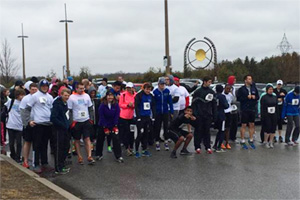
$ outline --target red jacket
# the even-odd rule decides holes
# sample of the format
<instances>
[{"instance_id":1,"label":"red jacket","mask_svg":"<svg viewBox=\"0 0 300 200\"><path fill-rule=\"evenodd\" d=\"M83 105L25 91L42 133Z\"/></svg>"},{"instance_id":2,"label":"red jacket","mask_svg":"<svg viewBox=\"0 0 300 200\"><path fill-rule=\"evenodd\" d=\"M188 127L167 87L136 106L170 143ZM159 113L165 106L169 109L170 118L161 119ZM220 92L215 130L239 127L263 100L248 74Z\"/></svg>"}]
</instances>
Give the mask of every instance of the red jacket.
<instances>
[{"instance_id":1,"label":"red jacket","mask_svg":"<svg viewBox=\"0 0 300 200\"><path fill-rule=\"evenodd\" d=\"M135 99L136 93L132 94L126 91L122 93L121 93L119 101L120 113L120 118L125 119L133 119L134 115L134 109ZM132 106L130 107L129 108L129 103L132 103Z\"/></svg>"}]
</instances>

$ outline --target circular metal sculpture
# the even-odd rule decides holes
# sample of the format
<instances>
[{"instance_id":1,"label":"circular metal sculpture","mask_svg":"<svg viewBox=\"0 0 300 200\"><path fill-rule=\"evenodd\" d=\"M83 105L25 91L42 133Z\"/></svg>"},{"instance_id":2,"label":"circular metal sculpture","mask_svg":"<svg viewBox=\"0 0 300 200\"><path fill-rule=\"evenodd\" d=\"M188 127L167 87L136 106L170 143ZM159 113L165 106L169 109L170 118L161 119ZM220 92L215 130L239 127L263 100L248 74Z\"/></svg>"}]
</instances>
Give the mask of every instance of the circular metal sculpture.
<instances>
[{"instance_id":1,"label":"circular metal sculpture","mask_svg":"<svg viewBox=\"0 0 300 200\"><path fill-rule=\"evenodd\" d=\"M204 69L206 68L212 63L216 64L216 50L214 45L211 40L205 37L204 38L203 40L196 40L196 38L193 38L187 45L185 51L185 66L189 65L196 69Z\"/></svg>"}]
</instances>

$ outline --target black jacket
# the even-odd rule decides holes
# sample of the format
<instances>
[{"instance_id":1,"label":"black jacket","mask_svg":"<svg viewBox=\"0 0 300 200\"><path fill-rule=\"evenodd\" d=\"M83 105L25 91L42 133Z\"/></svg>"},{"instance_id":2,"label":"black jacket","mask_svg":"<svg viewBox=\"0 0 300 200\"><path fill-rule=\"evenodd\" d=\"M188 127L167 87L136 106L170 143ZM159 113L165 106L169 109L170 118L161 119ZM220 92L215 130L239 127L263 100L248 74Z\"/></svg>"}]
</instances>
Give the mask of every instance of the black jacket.
<instances>
[{"instance_id":1,"label":"black jacket","mask_svg":"<svg viewBox=\"0 0 300 200\"><path fill-rule=\"evenodd\" d=\"M223 121L225 120L225 114L224 110L229 108L229 105L226 99L225 95L221 94L222 93L218 93L216 94L217 104L218 120Z\"/></svg>"},{"instance_id":2,"label":"black jacket","mask_svg":"<svg viewBox=\"0 0 300 200\"><path fill-rule=\"evenodd\" d=\"M277 88L274 88L274 93L276 94L277 98L278 99L282 99L282 104L281 102L280 106L283 106L284 99L287 93L287 91L281 88L280 89L278 92ZM280 96L280 93L284 93L284 96Z\"/></svg>"},{"instance_id":3,"label":"black jacket","mask_svg":"<svg viewBox=\"0 0 300 200\"><path fill-rule=\"evenodd\" d=\"M194 127L198 126L197 125L196 120L187 119L184 115L184 114L185 113L181 114L176 118L172 121L171 122L169 128L173 130L177 130L181 128L179 127L183 124L190 124Z\"/></svg>"},{"instance_id":4,"label":"black jacket","mask_svg":"<svg viewBox=\"0 0 300 200\"><path fill-rule=\"evenodd\" d=\"M193 95L193 99L192 104L193 112L196 117L198 117L200 116L204 118L209 118L215 120L216 120L217 116L217 106L215 96L214 98L215 92L210 88L206 87L202 87L198 89L197 89ZM207 100L208 95L210 96L212 95L213 97L211 101Z\"/></svg>"},{"instance_id":5,"label":"black jacket","mask_svg":"<svg viewBox=\"0 0 300 200\"><path fill-rule=\"evenodd\" d=\"M61 98L62 97L58 97L53 103L53 107L51 113L50 120L53 124L54 127L63 129L67 130L69 127L69 121L67 117L68 108L67 103L64 103Z\"/></svg>"},{"instance_id":6,"label":"black jacket","mask_svg":"<svg viewBox=\"0 0 300 200\"><path fill-rule=\"evenodd\" d=\"M278 101L276 97L273 95L271 95L267 94L263 96L260 101L261 105L261 116L262 120L266 119L268 116L273 115L277 115L278 109L278 104L277 106ZM268 108L273 108L273 107L275 108L275 112L272 114L268 112Z\"/></svg>"},{"instance_id":7,"label":"black jacket","mask_svg":"<svg viewBox=\"0 0 300 200\"><path fill-rule=\"evenodd\" d=\"M257 89L255 85L256 84L254 84L250 86L250 91L251 95L255 95L255 99L248 99L249 92L246 86L247 85L242 86L237 92L237 101L239 101L241 105L241 107L240 105L241 111L256 111L256 106L259 99L259 94Z\"/></svg>"}]
</instances>

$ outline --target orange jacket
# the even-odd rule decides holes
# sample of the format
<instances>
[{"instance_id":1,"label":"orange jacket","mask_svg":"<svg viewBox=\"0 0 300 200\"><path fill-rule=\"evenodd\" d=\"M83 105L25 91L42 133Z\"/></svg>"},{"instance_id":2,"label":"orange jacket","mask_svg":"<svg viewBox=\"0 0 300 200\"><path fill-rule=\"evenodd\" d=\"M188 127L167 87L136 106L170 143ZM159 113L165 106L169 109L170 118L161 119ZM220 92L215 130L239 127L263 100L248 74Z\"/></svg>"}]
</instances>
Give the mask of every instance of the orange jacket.
<instances>
[{"instance_id":1,"label":"orange jacket","mask_svg":"<svg viewBox=\"0 0 300 200\"><path fill-rule=\"evenodd\" d=\"M121 93L119 101L120 113L120 118L127 119L133 119L134 115L134 111L135 97L136 93L132 94L126 91L122 93ZM132 105L130 108L129 103L132 103Z\"/></svg>"}]
</instances>

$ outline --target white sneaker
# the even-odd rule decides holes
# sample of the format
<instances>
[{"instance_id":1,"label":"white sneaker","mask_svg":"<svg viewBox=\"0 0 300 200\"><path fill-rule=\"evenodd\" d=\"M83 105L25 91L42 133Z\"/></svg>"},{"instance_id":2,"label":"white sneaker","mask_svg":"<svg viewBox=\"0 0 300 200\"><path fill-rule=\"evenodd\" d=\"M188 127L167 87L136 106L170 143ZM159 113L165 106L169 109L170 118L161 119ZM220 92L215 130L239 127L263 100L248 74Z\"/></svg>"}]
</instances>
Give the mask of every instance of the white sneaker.
<instances>
[{"instance_id":1,"label":"white sneaker","mask_svg":"<svg viewBox=\"0 0 300 200\"><path fill-rule=\"evenodd\" d=\"M269 149L270 147L269 143L265 143L265 147Z\"/></svg>"},{"instance_id":2,"label":"white sneaker","mask_svg":"<svg viewBox=\"0 0 300 200\"><path fill-rule=\"evenodd\" d=\"M273 150L274 147L272 142L269 144L270 148L272 148Z\"/></svg>"}]
</instances>

